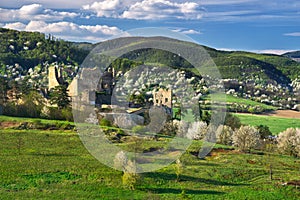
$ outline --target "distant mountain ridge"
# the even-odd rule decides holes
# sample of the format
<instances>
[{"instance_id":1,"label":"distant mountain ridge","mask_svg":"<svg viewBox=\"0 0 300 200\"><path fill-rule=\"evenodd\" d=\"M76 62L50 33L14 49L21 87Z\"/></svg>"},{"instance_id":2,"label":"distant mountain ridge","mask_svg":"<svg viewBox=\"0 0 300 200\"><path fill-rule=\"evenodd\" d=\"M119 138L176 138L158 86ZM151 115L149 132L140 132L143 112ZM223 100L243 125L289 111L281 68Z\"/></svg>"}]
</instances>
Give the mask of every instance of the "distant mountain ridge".
<instances>
[{"instance_id":1,"label":"distant mountain ridge","mask_svg":"<svg viewBox=\"0 0 300 200\"><path fill-rule=\"evenodd\" d=\"M282 55L284 56L292 59L298 62L300 62L300 51L295 51L291 52L288 52Z\"/></svg>"}]
</instances>

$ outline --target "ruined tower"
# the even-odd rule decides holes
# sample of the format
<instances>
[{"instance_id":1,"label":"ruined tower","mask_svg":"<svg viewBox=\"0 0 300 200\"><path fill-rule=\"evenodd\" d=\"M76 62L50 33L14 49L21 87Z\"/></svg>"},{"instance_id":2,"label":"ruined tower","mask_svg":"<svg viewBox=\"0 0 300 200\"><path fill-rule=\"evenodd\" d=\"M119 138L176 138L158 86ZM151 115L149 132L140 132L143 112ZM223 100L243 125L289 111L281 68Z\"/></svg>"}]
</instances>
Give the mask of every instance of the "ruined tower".
<instances>
[{"instance_id":1,"label":"ruined tower","mask_svg":"<svg viewBox=\"0 0 300 200\"><path fill-rule=\"evenodd\" d=\"M157 90L154 90L153 93L153 102L154 106L165 106L169 108L172 108L172 90L170 89L165 89L161 88Z\"/></svg>"},{"instance_id":2,"label":"ruined tower","mask_svg":"<svg viewBox=\"0 0 300 200\"><path fill-rule=\"evenodd\" d=\"M62 75L62 69L60 67L56 66L50 66L48 70L48 90L49 90L61 84L65 84L64 83Z\"/></svg>"}]
</instances>

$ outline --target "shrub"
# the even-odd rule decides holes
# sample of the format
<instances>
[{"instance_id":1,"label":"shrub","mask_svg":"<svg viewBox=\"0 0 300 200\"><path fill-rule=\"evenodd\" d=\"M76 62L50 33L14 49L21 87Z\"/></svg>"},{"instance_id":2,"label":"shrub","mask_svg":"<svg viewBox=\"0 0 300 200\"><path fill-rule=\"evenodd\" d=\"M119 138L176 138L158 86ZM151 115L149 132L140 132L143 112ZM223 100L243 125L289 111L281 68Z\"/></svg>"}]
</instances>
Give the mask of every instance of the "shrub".
<instances>
[{"instance_id":1,"label":"shrub","mask_svg":"<svg viewBox=\"0 0 300 200\"><path fill-rule=\"evenodd\" d=\"M100 126L106 126L110 127L111 126L111 122L105 118L102 118L99 122Z\"/></svg>"},{"instance_id":2,"label":"shrub","mask_svg":"<svg viewBox=\"0 0 300 200\"><path fill-rule=\"evenodd\" d=\"M278 140L277 138L278 143L277 147L278 147L279 152L295 156L300 156L300 129L290 128L288 128L288 129L282 132L278 135Z\"/></svg>"},{"instance_id":3,"label":"shrub","mask_svg":"<svg viewBox=\"0 0 300 200\"><path fill-rule=\"evenodd\" d=\"M135 135L143 135L146 131L145 127L140 125L136 125L138 126L134 126L132 129L132 133Z\"/></svg>"},{"instance_id":4,"label":"shrub","mask_svg":"<svg viewBox=\"0 0 300 200\"><path fill-rule=\"evenodd\" d=\"M224 125L220 125L217 130L216 132L217 142L217 143L225 145L232 145L232 139L233 131L231 127Z\"/></svg>"},{"instance_id":5,"label":"shrub","mask_svg":"<svg viewBox=\"0 0 300 200\"><path fill-rule=\"evenodd\" d=\"M117 153L114 160L114 165L115 169L125 171L125 168L127 164L128 160L128 159L126 155L123 151L121 151Z\"/></svg>"},{"instance_id":6,"label":"shrub","mask_svg":"<svg viewBox=\"0 0 300 200\"><path fill-rule=\"evenodd\" d=\"M263 139L267 139L271 134L272 136L272 132L270 131L268 126L264 125L259 125L258 127L257 125L258 132L259 130L260 138Z\"/></svg>"},{"instance_id":7,"label":"shrub","mask_svg":"<svg viewBox=\"0 0 300 200\"><path fill-rule=\"evenodd\" d=\"M162 132L161 130L162 134L163 134L167 135L172 136L176 135L177 131L178 131L177 120L171 120L165 123Z\"/></svg>"},{"instance_id":8,"label":"shrub","mask_svg":"<svg viewBox=\"0 0 300 200\"><path fill-rule=\"evenodd\" d=\"M236 146L242 151L248 151L251 149L256 147L259 143L259 141L260 137L257 129L251 126L242 126L237 130L235 131L232 137L234 146Z\"/></svg>"},{"instance_id":9,"label":"shrub","mask_svg":"<svg viewBox=\"0 0 300 200\"><path fill-rule=\"evenodd\" d=\"M56 107L47 107L45 110L45 111L42 117L47 118L45 119L58 120L64 120L64 117L62 115L61 110Z\"/></svg>"},{"instance_id":10,"label":"shrub","mask_svg":"<svg viewBox=\"0 0 300 200\"><path fill-rule=\"evenodd\" d=\"M73 117L72 108L70 107L66 107L68 108L63 108L61 111L62 117L66 120L70 122L73 122L74 121Z\"/></svg>"},{"instance_id":11,"label":"shrub","mask_svg":"<svg viewBox=\"0 0 300 200\"><path fill-rule=\"evenodd\" d=\"M122 181L124 186L125 187L131 190L134 190L136 185L140 178L140 177L137 172L137 168L135 163L129 160L127 163L127 165L125 167L124 173L122 177Z\"/></svg>"},{"instance_id":12,"label":"shrub","mask_svg":"<svg viewBox=\"0 0 300 200\"><path fill-rule=\"evenodd\" d=\"M72 122L73 120L72 108L69 107L60 109L57 107L44 107L40 117L53 120L66 120Z\"/></svg>"},{"instance_id":13,"label":"shrub","mask_svg":"<svg viewBox=\"0 0 300 200\"><path fill-rule=\"evenodd\" d=\"M189 139L200 140L204 138L207 132L207 127L208 129L207 123L202 121L198 121L191 123L189 126L188 130L184 130L186 131L186 137Z\"/></svg>"},{"instance_id":14,"label":"shrub","mask_svg":"<svg viewBox=\"0 0 300 200\"><path fill-rule=\"evenodd\" d=\"M230 126L233 130L237 129L241 127L241 123L239 118L229 113L227 113L225 118L225 122L224 125Z\"/></svg>"},{"instance_id":15,"label":"shrub","mask_svg":"<svg viewBox=\"0 0 300 200\"><path fill-rule=\"evenodd\" d=\"M189 123L182 120L183 121L174 120L174 122L178 128L177 135L179 137L184 137L182 138L186 137L187 131L189 127Z\"/></svg>"},{"instance_id":16,"label":"shrub","mask_svg":"<svg viewBox=\"0 0 300 200\"><path fill-rule=\"evenodd\" d=\"M176 177L176 181L179 182L180 180L180 175L182 175L184 167L181 161L179 160L181 159L176 159L175 169Z\"/></svg>"}]
</instances>

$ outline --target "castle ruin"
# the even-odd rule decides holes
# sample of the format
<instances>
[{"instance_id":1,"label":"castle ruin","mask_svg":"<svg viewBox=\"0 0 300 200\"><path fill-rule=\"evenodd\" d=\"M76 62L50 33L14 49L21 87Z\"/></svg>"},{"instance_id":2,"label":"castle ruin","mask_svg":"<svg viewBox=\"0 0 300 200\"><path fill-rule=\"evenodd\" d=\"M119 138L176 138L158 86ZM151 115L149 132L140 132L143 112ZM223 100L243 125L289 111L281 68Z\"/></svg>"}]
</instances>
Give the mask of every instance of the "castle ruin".
<instances>
[{"instance_id":1,"label":"castle ruin","mask_svg":"<svg viewBox=\"0 0 300 200\"><path fill-rule=\"evenodd\" d=\"M167 89L159 88L158 90L154 90L153 93L153 105L156 106L165 106L169 108L172 108L172 91L171 89Z\"/></svg>"}]
</instances>

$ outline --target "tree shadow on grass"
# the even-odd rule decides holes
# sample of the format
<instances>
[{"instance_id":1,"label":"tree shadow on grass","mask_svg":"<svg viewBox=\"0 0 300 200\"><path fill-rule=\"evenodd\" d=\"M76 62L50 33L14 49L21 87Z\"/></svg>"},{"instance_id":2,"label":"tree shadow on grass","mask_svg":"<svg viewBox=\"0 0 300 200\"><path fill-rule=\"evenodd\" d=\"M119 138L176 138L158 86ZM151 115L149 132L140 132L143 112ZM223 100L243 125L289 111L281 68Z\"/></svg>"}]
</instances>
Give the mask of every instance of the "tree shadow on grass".
<instances>
[{"instance_id":1,"label":"tree shadow on grass","mask_svg":"<svg viewBox=\"0 0 300 200\"><path fill-rule=\"evenodd\" d=\"M145 188L145 190L158 194L168 193L177 194L181 194L182 192L182 190L181 189L169 188ZM204 195L205 194L216 195L220 195L225 194L224 192L220 192L211 190L185 190L185 193L188 194L200 195L200 194Z\"/></svg>"},{"instance_id":2,"label":"tree shadow on grass","mask_svg":"<svg viewBox=\"0 0 300 200\"><path fill-rule=\"evenodd\" d=\"M28 153L28 155L38 156L51 157L69 157L78 156L78 155L66 153L47 153L36 152L32 153Z\"/></svg>"},{"instance_id":3,"label":"tree shadow on grass","mask_svg":"<svg viewBox=\"0 0 300 200\"><path fill-rule=\"evenodd\" d=\"M221 181L210 179L195 177L183 175L180 176L180 181L182 182L186 181L199 182L212 185L223 186L245 186L250 184L239 184L222 181ZM175 174L172 174L160 172L151 172L149 173L145 173L144 176L145 176L156 179L173 180L175 181L177 177Z\"/></svg>"}]
</instances>

